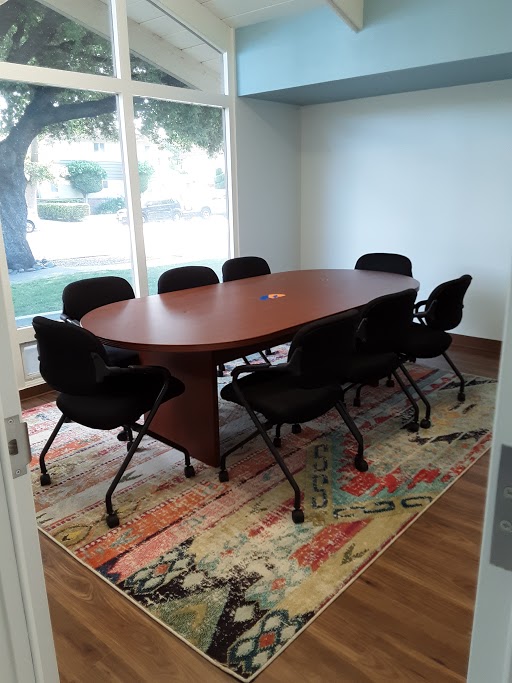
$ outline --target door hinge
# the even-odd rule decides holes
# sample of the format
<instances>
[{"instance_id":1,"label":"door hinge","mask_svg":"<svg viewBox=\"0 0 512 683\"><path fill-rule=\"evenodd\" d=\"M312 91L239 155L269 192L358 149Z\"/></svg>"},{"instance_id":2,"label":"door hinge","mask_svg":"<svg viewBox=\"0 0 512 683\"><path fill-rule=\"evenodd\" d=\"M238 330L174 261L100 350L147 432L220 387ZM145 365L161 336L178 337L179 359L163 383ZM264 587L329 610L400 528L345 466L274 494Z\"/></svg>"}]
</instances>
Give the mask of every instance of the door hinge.
<instances>
[{"instance_id":1,"label":"door hinge","mask_svg":"<svg viewBox=\"0 0 512 683\"><path fill-rule=\"evenodd\" d=\"M15 415L4 419L8 445L8 449L11 461L12 476L15 478L22 476L27 473L27 467L31 460L31 451L27 423L20 421L19 415Z\"/></svg>"}]
</instances>

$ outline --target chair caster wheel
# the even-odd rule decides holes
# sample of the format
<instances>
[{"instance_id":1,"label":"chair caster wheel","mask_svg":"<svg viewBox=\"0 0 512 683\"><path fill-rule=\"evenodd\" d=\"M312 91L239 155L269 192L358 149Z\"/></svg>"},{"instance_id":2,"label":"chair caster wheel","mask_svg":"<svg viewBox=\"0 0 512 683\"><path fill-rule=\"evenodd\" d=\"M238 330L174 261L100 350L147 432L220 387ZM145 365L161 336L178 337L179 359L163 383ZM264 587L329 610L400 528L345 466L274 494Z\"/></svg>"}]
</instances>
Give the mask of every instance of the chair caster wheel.
<instances>
[{"instance_id":1,"label":"chair caster wheel","mask_svg":"<svg viewBox=\"0 0 512 683\"><path fill-rule=\"evenodd\" d=\"M407 424L406 427L409 432L415 433L419 431L419 426L418 422L411 422Z\"/></svg>"},{"instance_id":2,"label":"chair caster wheel","mask_svg":"<svg viewBox=\"0 0 512 683\"><path fill-rule=\"evenodd\" d=\"M300 424L293 424L291 430L293 434L297 434L301 433L302 429Z\"/></svg>"},{"instance_id":3,"label":"chair caster wheel","mask_svg":"<svg viewBox=\"0 0 512 683\"><path fill-rule=\"evenodd\" d=\"M420 425L421 428L426 429L430 428L432 423L431 423L430 419L427 419L425 418L421 420Z\"/></svg>"},{"instance_id":4,"label":"chair caster wheel","mask_svg":"<svg viewBox=\"0 0 512 683\"><path fill-rule=\"evenodd\" d=\"M229 481L229 474L227 470L221 470L218 475L219 479L219 481L223 483Z\"/></svg>"},{"instance_id":5,"label":"chair caster wheel","mask_svg":"<svg viewBox=\"0 0 512 683\"><path fill-rule=\"evenodd\" d=\"M394 380L390 379L389 378L386 382L386 387L387 387L391 388L395 386L395 384Z\"/></svg>"},{"instance_id":6,"label":"chair caster wheel","mask_svg":"<svg viewBox=\"0 0 512 683\"><path fill-rule=\"evenodd\" d=\"M356 458L355 462L354 460L354 465L357 470L361 472L365 472L368 471L369 466L367 462L364 458Z\"/></svg>"},{"instance_id":7,"label":"chair caster wheel","mask_svg":"<svg viewBox=\"0 0 512 683\"><path fill-rule=\"evenodd\" d=\"M458 399L460 402L464 402L466 398L465 392L461 391L458 394Z\"/></svg>"},{"instance_id":8,"label":"chair caster wheel","mask_svg":"<svg viewBox=\"0 0 512 683\"><path fill-rule=\"evenodd\" d=\"M358 398L354 398L353 402L353 406L356 407L360 407L361 405L361 400Z\"/></svg>"},{"instance_id":9,"label":"chair caster wheel","mask_svg":"<svg viewBox=\"0 0 512 683\"><path fill-rule=\"evenodd\" d=\"M224 377L224 371L223 371L219 369L217 371L217 377L220 378Z\"/></svg>"},{"instance_id":10,"label":"chair caster wheel","mask_svg":"<svg viewBox=\"0 0 512 683\"><path fill-rule=\"evenodd\" d=\"M117 439L120 441L127 441L128 439L128 435L127 431L123 429L122 431L117 434Z\"/></svg>"},{"instance_id":11,"label":"chair caster wheel","mask_svg":"<svg viewBox=\"0 0 512 683\"><path fill-rule=\"evenodd\" d=\"M282 446L282 442L281 437L274 437L273 442L273 443L275 447L279 448Z\"/></svg>"},{"instance_id":12,"label":"chair caster wheel","mask_svg":"<svg viewBox=\"0 0 512 683\"><path fill-rule=\"evenodd\" d=\"M184 473L186 478L191 478L195 476L195 470L193 466L191 465L187 465L184 469Z\"/></svg>"},{"instance_id":13,"label":"chair caster wheel","mask_svg":"<svg viewBox=\"0 0 512 683\"><path fill-rule=\"evenodd\" d=\"M292 512L292 519L295 524L300 524L304 522L304 514L303 510L299 509L294 509Z\"/></svg>"},{"instance_id":14,"label":"chair caster wheel","mask_svg":"<svg viewBox=\"0 0 512 683\"><path fill-rule=\"evenodd\" d=\"M40 484L43 486L47 486L51 484L51 478L49 474L48 473L44 473L40 475Z\"/></svg>"},{"instance_id":15,"label":"chair caster wheel","mask_svg":"<svg viewBox=\"0 0 512 683\"><path fill-rule=\"evenodd\" d=\"M117 514L116 513L112 513L107 515L106 521L109 528L115 528L115 527L119 526L119 518Z\"/></svg>"}]
</instances>

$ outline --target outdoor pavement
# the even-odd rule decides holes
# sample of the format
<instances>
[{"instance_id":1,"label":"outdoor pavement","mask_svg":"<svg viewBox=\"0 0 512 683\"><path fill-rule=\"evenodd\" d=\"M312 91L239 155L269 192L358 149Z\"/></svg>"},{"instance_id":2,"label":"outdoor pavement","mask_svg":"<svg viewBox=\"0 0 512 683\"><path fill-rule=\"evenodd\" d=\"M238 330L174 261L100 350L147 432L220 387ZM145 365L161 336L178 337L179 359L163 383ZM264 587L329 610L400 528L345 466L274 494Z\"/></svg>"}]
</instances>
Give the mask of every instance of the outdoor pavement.
<instances>
[{"instance_id":1,"label":"outdoor pavement","mask_svg":"<svg viewBox=\"0 0 512 683\"><path fill-rule=\"evenodd\" d=\"M38 220L35 231L26 235L36 261L44 259L54 264L54 267L28 272L10 274L11 283L21 282L83 271L129 268L131 264L129 227L119 222L114 215L89 216L81 222L67 222ZM153 221L144 224L144 239L148 266L185 263L195 261L227 258L229 241L229 225L225 215L213 215L208 218L193 217L179 220Z\"/></svg>"}]
</instances>

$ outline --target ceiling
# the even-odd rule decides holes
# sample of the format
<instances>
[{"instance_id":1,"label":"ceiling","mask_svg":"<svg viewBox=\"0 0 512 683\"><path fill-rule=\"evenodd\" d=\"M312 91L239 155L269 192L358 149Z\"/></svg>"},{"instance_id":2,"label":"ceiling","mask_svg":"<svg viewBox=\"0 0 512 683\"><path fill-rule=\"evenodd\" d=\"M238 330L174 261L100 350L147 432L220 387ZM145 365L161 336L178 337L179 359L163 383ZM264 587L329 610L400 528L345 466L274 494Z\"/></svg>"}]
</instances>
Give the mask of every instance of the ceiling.
<instances>
[{"instance_id":1,"label":"ceiling","mask_svg":"<svg viewBox=\"0 0 512 683\"><path fill-rule=\"evenodd\" d=\"M230 26L236 28L300 13L325 4L325 0L197 0L219 18L226 22Z\"/></svg>"},{"instance_id":2,"label":"ceiling","mask_svg":"<svg viewBox=\"0 0 512 683\"><path fill-rule=\"evenodd\" d=\"M201 67L208 72L214 72L216 81L221 78L223 63L220 53L195 34L173 18L159 6L158 0L153 4L152 0L127 0L127 10L131 25L135 29L135 23L145 32L149 32L181 51L189 59L200 63ZM234 28L300 13L324 4L326 0L195 0L219 19L229 26Z\"/></svg>"},{"instance_id":3,"label":"ceiling","mask_svg":"<svg viewBox=\"0 0 512 683\"><path fill-rule=\"evenodd\" d=\"M203 26L217 23L219 28L236 28L301 13L322 5L343 2L360 3L364 0L175 0L180 18L188 16L190 20L182 19L183 23L173 18L167 8L173 6L169 0L126 0L130 46L134 53L163 69L191 87L212 92L222 92L223 59L222 54L194 32L186 28L184 24L194 25L193 18L199 15ZM42 3L106 37L109 33L108 0L47 0L38 0ZM202 31L205 36L209 31Z\"/></svg>"}]
</instances>

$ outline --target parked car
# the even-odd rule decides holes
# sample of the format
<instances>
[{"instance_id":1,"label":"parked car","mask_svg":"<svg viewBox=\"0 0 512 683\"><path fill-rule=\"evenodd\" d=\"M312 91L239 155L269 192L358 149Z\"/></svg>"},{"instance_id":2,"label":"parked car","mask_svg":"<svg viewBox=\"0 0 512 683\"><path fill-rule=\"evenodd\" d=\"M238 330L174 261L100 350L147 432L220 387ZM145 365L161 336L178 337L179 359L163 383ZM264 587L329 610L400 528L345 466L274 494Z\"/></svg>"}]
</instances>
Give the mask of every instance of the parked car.
<instances>
[{"instance_id":1,"label":"parked car","mask_svg":"<svg viewBox=\"0 0 512 683\"><path fill-rule=\"evenodd\" d=\"M225 191L220 193L211 194L207 196L202 196L199 194L193 194L183 201L181 209L183 216L187 217L198 216L207 218L213 214L221 214L226 215L227 210L226 195Z\"/></svg>"},{"instance_id":2,"label":"parked car","mask_svg":"<svg viewBox=\"0 0 512 683\"><path fill-rule=\"evenodd\" d=\"M36 224L38 217L37 213L35 210L29 209L27 211L26 232L29 233L33 232L36 228Z\"/></svg>"},{"instance_id":3,"label":"parked car","mask_svg":"<svg viewBox=\"0 0 512 683\"><path fill-rule=\"evenodd\" d=\"M181 205L177 200L171 199L164 200L147 201L142 208L142 216L144 222L170 219L177 220L182 217ZM127 222L127 209L120 209L117 213L117 218L120 222L125 223Z\"/></svg>"}]
</instances>

